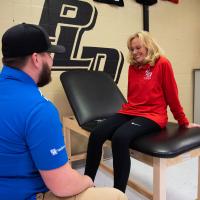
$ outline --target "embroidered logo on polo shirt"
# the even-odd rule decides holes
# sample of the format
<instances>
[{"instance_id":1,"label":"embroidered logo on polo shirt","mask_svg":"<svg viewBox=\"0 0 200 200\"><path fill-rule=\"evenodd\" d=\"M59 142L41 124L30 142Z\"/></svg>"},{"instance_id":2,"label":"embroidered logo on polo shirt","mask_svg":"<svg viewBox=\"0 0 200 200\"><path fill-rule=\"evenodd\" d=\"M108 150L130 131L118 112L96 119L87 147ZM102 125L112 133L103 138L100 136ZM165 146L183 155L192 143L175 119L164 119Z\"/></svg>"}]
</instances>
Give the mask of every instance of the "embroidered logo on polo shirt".
<instances>
[{"instance_id":1,"label":"embroidered logo on polo shirt","mask_svg":"<svg viewBox=\"0 0 200 200\"><path fill-rule=\"evenodd\" d=\"M151 73L150 69L147 69L145 72L144 80L145 79L146 80L150 80L152 75L152 71Z\"/></svg>"},{"instance_id":2,"label":"embroidered logo on polo shirt","mask_svg":"<svg viewBox=\"0 0 200 200\"><path fill-rule=\"evenodd\" d=\"M57 149L55 148L51 149L50 152L53 156L57 155L58 153L64 149L65 149L65 145L63 145L63 146Z\"/></svg>"}]
</instances>

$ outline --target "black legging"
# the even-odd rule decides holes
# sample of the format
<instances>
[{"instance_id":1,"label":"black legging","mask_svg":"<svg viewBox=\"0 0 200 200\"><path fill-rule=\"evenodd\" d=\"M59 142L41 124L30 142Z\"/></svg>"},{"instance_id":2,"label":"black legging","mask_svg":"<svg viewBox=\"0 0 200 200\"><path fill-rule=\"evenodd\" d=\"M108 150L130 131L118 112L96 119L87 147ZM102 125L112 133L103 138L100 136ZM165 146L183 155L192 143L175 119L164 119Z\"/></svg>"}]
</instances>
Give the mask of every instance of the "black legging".
<instances>
[{"instance_id":1,"label":"black legging","mask_svg":"<svg viewBox=\"0 0 200 200\"><path fill-rule=\"evenodd\" d=\"M85 170L85 174L91 177L94 182L96 174L98 168L100 163L102 152L102 147L104 143L108 139L112 141L113 164L114 174L114 187L124 192L125 192L126 187L130 171L130 159L129 146L132 140L136 139L135 138L144 134L148 134L153 131L160 130L160 126L151 120L146 118L120 114L116 114L109 118L97 127L91 134L89 138Z\"/></svg>"}]
</instances>

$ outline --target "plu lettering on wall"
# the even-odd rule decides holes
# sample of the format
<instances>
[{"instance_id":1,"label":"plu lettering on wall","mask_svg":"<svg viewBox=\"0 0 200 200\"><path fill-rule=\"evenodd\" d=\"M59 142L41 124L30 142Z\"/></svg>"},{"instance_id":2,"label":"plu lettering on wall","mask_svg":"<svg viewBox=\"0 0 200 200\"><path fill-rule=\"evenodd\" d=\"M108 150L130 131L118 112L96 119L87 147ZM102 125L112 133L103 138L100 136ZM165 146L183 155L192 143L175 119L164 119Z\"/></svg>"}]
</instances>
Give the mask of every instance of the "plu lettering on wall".
<instances>
[{"instance_id":1,"label":"plu lettering on wall","mask_svg":"<svg viewBox=\"0 0 200 200\"><path fill-rule=\"evenodd\" d=\"M85 1L75 0L45 0L39 24L44 27L50 36L51 42L57 44L64 45L66 49L66 54L54 54L53 69L51 70L58 71L62 71L78 69L89 70L102 70L110 74L117 84L118 83L124 62L124 57L121 51L114 48L107 47L103 47L89 46L82 46L80 45L83 35L86 34L94 28L98 16L98 12L96 8L91 4ZM98 41L102 38L97 37Z\"/></svg>"}]
</instances>

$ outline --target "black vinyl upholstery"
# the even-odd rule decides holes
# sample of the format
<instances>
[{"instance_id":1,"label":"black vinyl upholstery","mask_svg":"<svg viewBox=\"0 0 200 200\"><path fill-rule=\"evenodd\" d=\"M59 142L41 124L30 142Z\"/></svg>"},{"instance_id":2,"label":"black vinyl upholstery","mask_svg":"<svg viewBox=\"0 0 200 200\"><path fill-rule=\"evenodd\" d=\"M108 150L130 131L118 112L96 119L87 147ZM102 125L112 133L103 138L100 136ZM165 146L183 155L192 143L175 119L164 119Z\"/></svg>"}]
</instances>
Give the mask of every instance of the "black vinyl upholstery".
<instances>
[{"instance_id":1,"label":"black vinyl upholstery","mask_svg":"<svg viewBox=\"0 0 200 200\"><path fill-rule=\"evenodd\" d=\"M132 149L137 150L143 153L157 157L162 158L171 158L188 151L199 147L200 145L200 128L181 128L175 123L169 122L166 128L158 132L156 132L141 137L132 142L131 147Z\"/></svg>"},{"instance_id":2,"label":"black vinyl upholstery","mask_svg":"<svg viewBox=\"0 0 200 200\"><path fill-rule=\"evenodd\" d=\"M109 116L115 113L120 108L122 103L126 101L119 89L112 79L109 75L103 72L97 71L85 71L71 71L62 73L60 77L63 86L66 94L75 116L80 126L88 131L92 131L95 127ZM152 156L163 158L169 158L174 157L180 154L199 147L200 145L200 128L195 128L189 129L185 128L181 128L175 123L168 123L167 128L160 131L140 137L132 142L131 147L133 149Z\"/></svg>"},{"instance_id":3,"label":"black vinyl upholstery","mask_svg":"<svg viewBox=\"0 0 200 200\"><path fill-rule=\"evenodd\" d=\"M61 74L60 79L73 111L76 118L80 126L84 126L90 128L89 124L94 125L102 120L116 112L121 106L125 99L120 91L112 79L109 74L103 72L95 71L88 71L81 70L77 71L73 71L65 72Z\"/></svg>"}]
</instances>

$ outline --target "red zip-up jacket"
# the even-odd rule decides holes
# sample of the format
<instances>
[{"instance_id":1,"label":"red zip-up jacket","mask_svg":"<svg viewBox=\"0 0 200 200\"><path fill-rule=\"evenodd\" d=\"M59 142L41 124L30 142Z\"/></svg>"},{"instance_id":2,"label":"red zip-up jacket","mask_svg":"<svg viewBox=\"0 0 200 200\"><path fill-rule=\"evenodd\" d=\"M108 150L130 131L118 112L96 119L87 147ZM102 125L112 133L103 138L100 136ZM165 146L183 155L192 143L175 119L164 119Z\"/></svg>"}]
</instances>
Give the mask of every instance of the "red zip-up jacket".
<instances>
[{"instance_id":1,"label":"red zip-up jacket","mask_svg":"<svg viewBox=\"0 0 200 200\"><path fill-rule=\"evenodd\" d=\"M152 67L148 64L141 68L136 67L132 65L129 66L128 79L128 93L127 98L128 102L123 104L121 108L118 113L145 117L154 121L163 129L166 125L168 120L167 111L168 104L174 117L178 122L180 126L188 126L189 122L184 113L178 97L178 91L171 64L165 57L162 56L156 61L155 66Z\"/></svg>"}]
</instances>

